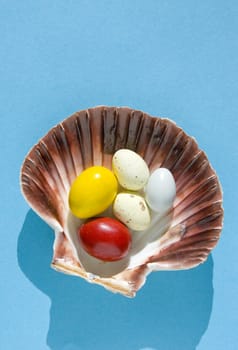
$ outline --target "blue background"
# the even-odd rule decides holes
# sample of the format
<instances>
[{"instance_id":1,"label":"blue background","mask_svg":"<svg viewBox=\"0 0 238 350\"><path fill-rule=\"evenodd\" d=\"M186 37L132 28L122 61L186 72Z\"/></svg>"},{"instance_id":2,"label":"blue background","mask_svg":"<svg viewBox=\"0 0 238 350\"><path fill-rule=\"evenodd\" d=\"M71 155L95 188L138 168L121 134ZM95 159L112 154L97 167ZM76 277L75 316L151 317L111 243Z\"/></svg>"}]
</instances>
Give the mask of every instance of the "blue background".
<instances>
[{"instance_id":1,"label":"blue background","mask_svg":"<svg viewBox=\"0 0 238 350\"><path fill-rule=\"evenodd\" d=\"M238 239L237 232L237 194L238 148L237 144L238 80L237 68L238 64L238 2L222 0L160 0L134 1L38 0L0 0L0 119L1 141L0 262L0 349L69 350L122 350L178 350L237 349L238 301L237 264ZM49 268L52 251L53 234L49 227L31 211L21 195L19 187L20 166L27 152L50 128L75 111L101 104L127 106L172 119L190 135L195 136L201 148L205 150L222 183L224 194L225 221L221 240L205 264L188 271L155 273L149 276L147 283L134 300L111 294L100 287L91 285L82 280L57 273Z\"/></svg>"}]
</instances>

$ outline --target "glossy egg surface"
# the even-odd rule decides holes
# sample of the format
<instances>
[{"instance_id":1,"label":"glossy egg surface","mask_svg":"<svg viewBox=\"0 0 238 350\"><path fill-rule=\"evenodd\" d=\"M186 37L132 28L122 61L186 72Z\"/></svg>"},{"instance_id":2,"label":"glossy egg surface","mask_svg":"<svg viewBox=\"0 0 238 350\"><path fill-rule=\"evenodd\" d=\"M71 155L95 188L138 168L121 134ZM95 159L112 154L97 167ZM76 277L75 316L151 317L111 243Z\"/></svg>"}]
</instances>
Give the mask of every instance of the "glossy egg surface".
<instances>
[{"instance_id":1,"label":"glossy egg surface","mask_svg":"<svg viewBox=\"0 0 238 350\"><path fill-rule=\"evenodd\" d=\"M174 178L171 172L166 168L157 168L150 176L146 188L146 199L151 209L157 212L163 212L167 210L172 207L176 194L176 186Z\"/></svg>"},{"instance_id":2,"label":"glossy egg surface","mask_svg":"<svg viewBox=\"0 0 238 350\"><path fill-rule=\"evenodd\" d=\"M131 243L131 237L130 232L127 227L115 219L108 217L104 217L100 218L94 219L82 225L79 230L79 238L83 247L87 252L89 254L94 257L104 261L116 261L121 259L125 257L128 253Z\"/></svg>"},{"instance_id":3,"label":"glossy egg surface","mask_svg":"<svg viewBox=\"0 0 238 350\"><path fill-rule=\"evenodd\" d=\"M99 214L105 210L110 206L114 199L117 193L118 184L115 176L110 170L105 167L101 166L94 166L88 168L81 173L75 180L72 185L69 194L69 206L73 214L78 217L83 219L87 218L92 217Z\"/></svg>"}]
</instances>

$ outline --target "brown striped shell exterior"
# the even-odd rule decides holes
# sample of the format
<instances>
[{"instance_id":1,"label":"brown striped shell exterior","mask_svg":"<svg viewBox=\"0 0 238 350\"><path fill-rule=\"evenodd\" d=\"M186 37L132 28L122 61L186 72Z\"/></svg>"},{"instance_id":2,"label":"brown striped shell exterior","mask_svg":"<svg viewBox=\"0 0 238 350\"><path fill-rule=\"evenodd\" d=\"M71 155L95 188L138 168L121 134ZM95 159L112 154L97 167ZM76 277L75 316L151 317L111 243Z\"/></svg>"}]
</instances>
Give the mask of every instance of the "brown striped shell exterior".
<instances>
[{"instance_id":1,"label":"brown striped shell exterior","mask_svg":"<svg viewBox=\"0 0 238 350\"><path fill-rule=\"evenodd\" d=\"M222 201L222 191L217 177L204 152L199 149L194 139L186 135L184 131L169 120L150 116L143 112L124 107L120 108L101 106L75 113L52 129L32 149L27 156L21 170L21 185L23 194L31 207L50 225L59 233L55 246L52 266L58 270L68 273L78 275L91 281L89 276L74 256L70 243L64 233L65 222L68 209L68 192L72 182L81 171L93 165L101 165L111 168L112 155L119 149L124 148L130 149L142 156L147 163L151 171L159 167L167 167L173 174L176 182L177 194L174 206L172 225L159 241L157 251L143 260L140 265L131 269L127 269L114 276L106 278L94 277L93 282L98 283L111 290L129 296L134 296L136 292L144 283L147 274L153 270L163 270L186 269L193 267L205 261L208 255L217 243L221 232L223 216Z\"/></svg>"}]
</instances>

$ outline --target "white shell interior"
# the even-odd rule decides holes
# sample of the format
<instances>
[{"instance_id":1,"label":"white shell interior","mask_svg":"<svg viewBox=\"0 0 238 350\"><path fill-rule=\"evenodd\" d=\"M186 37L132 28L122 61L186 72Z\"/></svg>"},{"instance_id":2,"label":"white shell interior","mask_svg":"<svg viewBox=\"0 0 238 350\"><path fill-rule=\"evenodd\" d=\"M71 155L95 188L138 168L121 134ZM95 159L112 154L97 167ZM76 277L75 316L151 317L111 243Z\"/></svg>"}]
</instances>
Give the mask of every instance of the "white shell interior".
<instances>
[{"instance_id":1,"label":"white shell interior","mask_svg":"<svg viewBox=\"0 0 238 350\"><path fill-rule=\"evenodd\" d=\"M158 246L160 243L160 239L166 231L167 232L172 222L173 210L172 210L160 215L157 213L152 213L152 218L150 226L147 230L141 231L132 231L131 229L132 243L128 256L118 261L112 262L104 262L89 255L81 246L78 237L78 230L83 221L77 218L68 210L66 226L63 231L72 245L75 257L80 263L86 272L90 273L93 275L103 277L111 277L121 272L126 269L131 269L141 265L148 257L153 255L158 250ZM109 216L113 217L111 207L99 216Z\"/></svg>"}]
</instances>

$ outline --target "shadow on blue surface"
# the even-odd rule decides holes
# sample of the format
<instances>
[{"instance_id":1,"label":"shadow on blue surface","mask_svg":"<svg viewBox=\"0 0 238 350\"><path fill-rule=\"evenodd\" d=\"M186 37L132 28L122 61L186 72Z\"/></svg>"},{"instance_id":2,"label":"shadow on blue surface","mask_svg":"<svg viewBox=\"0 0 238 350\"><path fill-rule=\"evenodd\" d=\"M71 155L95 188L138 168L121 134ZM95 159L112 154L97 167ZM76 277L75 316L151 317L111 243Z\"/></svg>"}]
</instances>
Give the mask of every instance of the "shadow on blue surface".
<instances>
[{"instance_id":1,"label":"shadow on blue surface","mask_svg":"<svg viewBox=\"0 0 238 350\"><path fill-rule=\"evenodd\" d=\"M133 300L110 293L101 287L90 284L79 278L58 273L50 268L54 235L52 231L31 209L27 214L18 241L18 260L21 270L34 285L51 298L50 323L47 338L47 343L51 350L122 350L140 350L145 349L162 350L191 350L195 349L207 328L212 308L213 292L212 280L213 274L213 263L211 255L206 263L194 269L186 271L154 273L150 275L146 284Z\"/></svg>"}]
</instances>

